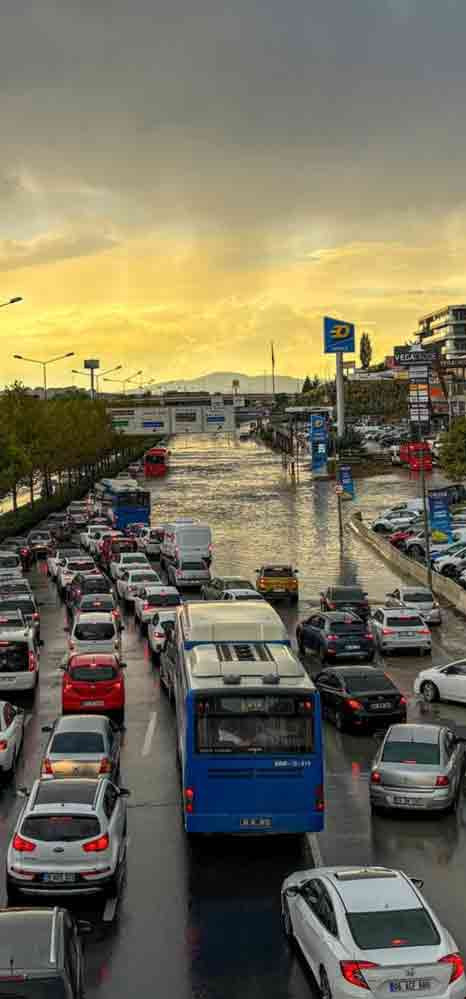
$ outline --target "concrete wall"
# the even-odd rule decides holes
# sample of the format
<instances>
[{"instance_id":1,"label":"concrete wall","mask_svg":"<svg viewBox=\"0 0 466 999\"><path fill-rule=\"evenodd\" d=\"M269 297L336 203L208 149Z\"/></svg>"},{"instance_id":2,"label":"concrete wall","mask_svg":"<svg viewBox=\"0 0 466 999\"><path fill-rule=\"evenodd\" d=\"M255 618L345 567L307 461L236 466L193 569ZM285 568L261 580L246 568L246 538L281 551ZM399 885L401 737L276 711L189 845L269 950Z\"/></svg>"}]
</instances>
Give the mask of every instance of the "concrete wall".
<instances>
[{"instance_id":1,"label":"concrete wall","mask_svg":"<svg viewBox=\"0 0 466 999\"><path fill-rule=\"evenodd\" d=\"M402 554L386 540L365 525L360 512L355 512L348 522L351 530L366 543L376 550L379 555L402 575L415 580L424 586L428 586L427 569L422 565ZM432 572L432 590L437 596L442 597L454 606L457 610L466 615L466 592L452 580Z\"/></svg>"}]
</instances>

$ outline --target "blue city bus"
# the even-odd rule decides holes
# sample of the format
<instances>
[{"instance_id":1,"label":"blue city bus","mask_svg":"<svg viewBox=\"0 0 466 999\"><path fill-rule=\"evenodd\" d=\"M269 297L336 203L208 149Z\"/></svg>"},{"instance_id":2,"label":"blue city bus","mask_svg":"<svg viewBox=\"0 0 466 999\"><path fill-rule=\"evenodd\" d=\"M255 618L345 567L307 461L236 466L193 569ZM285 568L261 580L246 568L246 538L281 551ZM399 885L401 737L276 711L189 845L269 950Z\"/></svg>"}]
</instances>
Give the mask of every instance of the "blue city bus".
<instances>
[{"instance_id":1,"label":"blue city bus","mask_svg":"<svg viewBox=\"0 0 466 999\"><path fill-rule=\"evenodd\" d=\"M129 478L121 479L103 479L96 487L96 496L101 504L102 511L109 519L113 527L117 530L123 530L130 523L150 524L151 508L151 495L150 491L142 489L137 481Z\"/></svg>"},{"instance_id":2,"label":"blue city bus","mask_svg":"<svg viewBox=\"0 0 466 999\"><path fill-rule=\"evenodd\" d=\"M300 833L319 831L323 828L324 816L322 733L319 693L287 643L266 635L271 628L259 620L264 601L242 604L185 604L180 608L175 628L168 631L168 639L161 658L161 682L174 697L177 722L177 748L182 778L182 796L185 828L188 833L268 834ZM245 611L244 638L238 636L240 606ZM228 623L228 612L234 609L234 618ZM250 613L258 618L254 627ZM210 613L215 617L208 627Z\"/></svg>"}]
</instances>

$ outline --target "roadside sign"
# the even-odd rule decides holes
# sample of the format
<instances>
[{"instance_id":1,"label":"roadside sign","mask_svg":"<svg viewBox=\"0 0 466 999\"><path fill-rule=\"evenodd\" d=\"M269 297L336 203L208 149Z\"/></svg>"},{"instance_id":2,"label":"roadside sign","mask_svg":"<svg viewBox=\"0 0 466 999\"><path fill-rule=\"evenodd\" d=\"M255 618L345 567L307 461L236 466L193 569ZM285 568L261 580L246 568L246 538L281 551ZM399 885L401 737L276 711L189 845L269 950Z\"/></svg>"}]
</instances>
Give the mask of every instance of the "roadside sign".
<instances>
[{"instance_id":1,"label":"roadside sign","mask_svg":"<svg viewBox=\"0 0 466 999\"><path fill-rule=\"evenodd\" d=\"M414 346L394 346L394 357L396 364L401 366L422 365L430 365L432 362L431 354L421 349L418 349Z\"/></svg>"},{"instance_id":2,"label":"roadside sign","mask_svg":"<svg viewBox=\"0 0 466 999\"><path fill-rule=\"evenodd\" d=\"M339 469L339 477L342 490L342 498L346 500L354 500L355 489L351 466L347 465L341 465Z\"/></svg>"},{"instance_id":3,"label":"roadside sign","mask_svg":"<svg viewBox=\"0 0 466 999\"><path fill-rule=\"evenodd\" d=\"M355 329L354 324L329 317L324 317L324 353L342 353L346 352L355 353Z\"/></svg>"},{"instance_id":4,"label":"roadside sign","mask_svg":"<svg viewBox=\"0 0 466 999\"><path fill-rule=\"evenodd\" d=\"M344 491L343 486L340 484L336 484L334 488L335 493L338 495L342 495Z\"/></svg>"}]
</instances>

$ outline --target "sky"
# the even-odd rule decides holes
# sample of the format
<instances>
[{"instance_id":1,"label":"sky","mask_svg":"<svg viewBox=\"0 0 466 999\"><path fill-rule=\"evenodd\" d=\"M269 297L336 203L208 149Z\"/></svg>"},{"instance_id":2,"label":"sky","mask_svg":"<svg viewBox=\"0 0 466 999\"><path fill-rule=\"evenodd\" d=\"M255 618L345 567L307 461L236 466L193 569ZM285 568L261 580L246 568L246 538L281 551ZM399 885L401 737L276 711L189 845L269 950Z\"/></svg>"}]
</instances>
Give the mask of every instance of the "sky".
<instances>
[{"instance_id":1,"label":"sky","mask_svg":"<svg viewBox=\"0 0 466 999\"><path fill-rule=\"evenodd\" d=\"M369 331L377 360L413 333L419 316L443 304L466 300L466 128L465 4L458 0L263 0L19 0L3 0L0 40L0 299L21 294L25 302L0 310L3 383L20 376L28 385L40 382L40 368L11 358L17 352L40 360L73 350L76 357L49 368L50 384L69 384L86 357L99 357L103 369L122 363L121 378L141 368L147 381L195 377L216 369L261 374L270 364L269 341L274 340L277 371L292 376L328 372L333 364L322 353L322 315L327 314L355 322L358 332Z\"/></svg>"}]
</instances>

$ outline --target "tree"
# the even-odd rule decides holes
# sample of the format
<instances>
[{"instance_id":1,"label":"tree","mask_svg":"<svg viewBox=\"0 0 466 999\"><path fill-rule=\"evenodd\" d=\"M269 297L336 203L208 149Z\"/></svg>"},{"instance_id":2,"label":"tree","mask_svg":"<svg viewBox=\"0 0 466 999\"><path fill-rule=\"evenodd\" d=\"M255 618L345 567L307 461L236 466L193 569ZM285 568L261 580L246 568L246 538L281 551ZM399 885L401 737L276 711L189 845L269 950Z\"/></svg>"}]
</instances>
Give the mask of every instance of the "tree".
<instances>
[{"instance_id":1,"label":"tree","mask_svg":"<svg viewBox=\"0 0 466 999\"><path fill-rule=\"evenodd\" d=\"M444 436L440 453L440 463L442 468L450 479L456 480L463 479L466 475L466 418L461 418L455 420L451 428Z\"/></svg>"},{"instance_id":2,"label":"tree","mask_svg":"<svg viewBox=\"0 0 466 999\"><path fill-rule=\"evenodd\" d=\"M307 375L304 381L302 388L302 394L308 393L311 389L311 382L309 376Z\"/></svg>"},{"instance_id":3,"label":"tree","mask_svg":"<svg viewBox=\"0 0 466 999\"><path fill-rule=\"evenodd\" d=\"M372 347L370 339L369 334L364 332L361 336L360 345L360 359L362 368L367 370L370 365L372 357Z\"/></svg>"}]
</instances>

